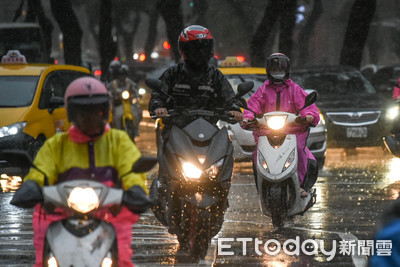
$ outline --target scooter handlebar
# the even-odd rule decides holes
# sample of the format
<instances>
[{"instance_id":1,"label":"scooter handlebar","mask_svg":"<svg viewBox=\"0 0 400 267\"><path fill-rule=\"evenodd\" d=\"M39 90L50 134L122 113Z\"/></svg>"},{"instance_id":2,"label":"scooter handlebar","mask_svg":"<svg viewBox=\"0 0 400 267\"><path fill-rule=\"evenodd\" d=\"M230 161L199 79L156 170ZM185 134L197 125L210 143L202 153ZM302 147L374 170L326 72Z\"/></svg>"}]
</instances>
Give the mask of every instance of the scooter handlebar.
<instances>
[{"instance_id":1,"label":"scooter handlebar","mask_svg":"<svg viewBox=\"0 0 400 267\"><path fill-rule=\"evenodd\" d=\"M229 112L224 110L220 112L216 111L204 110L193 110L185 111L187 110L182 111L178 111L173 109L169 110L168 109L168 114L165 116L156 116L154 112L151 112L150 115L152 119L163 118L175 117L183 115L183 114L189 117L217 117L221 120L231 122L233 117Z\"/></svg>"},{"instance_id":2,"label":"scooter handlebar","mask_svg":"<svg viewBox=\"0 0 400 267\"><path fill-rule=\"evenodd\" d=\"M309 127L306 118L299 115L294 114L285 112L269 112L271 113L259 114L255 114L255 118L253 120L249 121L242 121L240 126L244 129L250 130L254 130L258 128L269 129L267 122L267 117L271 116L280 116L284 115L287 116L285 122L286 125L304 125L308 127Z\"/></svg>"}]
</instances>

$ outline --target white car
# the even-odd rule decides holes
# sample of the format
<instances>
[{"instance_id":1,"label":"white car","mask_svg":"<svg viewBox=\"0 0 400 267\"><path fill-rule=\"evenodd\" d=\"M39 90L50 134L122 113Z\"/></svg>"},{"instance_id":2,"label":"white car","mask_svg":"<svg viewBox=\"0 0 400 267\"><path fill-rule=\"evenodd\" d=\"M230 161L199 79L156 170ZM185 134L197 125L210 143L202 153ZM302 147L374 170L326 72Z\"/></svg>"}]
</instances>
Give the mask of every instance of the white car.
<instances>
[{"instance_id":1,"label":"white car","mask_svg":"<svg viewBox=\"0 0 400 267\"><path fill-rule=\"evenodd\" d=\"M234 147L234 157L236 161L250 161L252 158L252 153L256 148L256 146L252 131L245 130L241 128L239 123L231 124L219 120L218 126L227 128ZM219 69L229 81L236 92L237 84L247 81L254 81L254 88L245 96L246 100L261 86L266 79L265 68L239 67L232 67L226 68L224 67ZM325 162L325 157L327 145L327 133L324 118L320 112L320 123L315 127L311 127L309 136L307 142L307 146L317 160L321 170ZM309 93L313 90L305 90Z\"/></svg>"}]
</instances>

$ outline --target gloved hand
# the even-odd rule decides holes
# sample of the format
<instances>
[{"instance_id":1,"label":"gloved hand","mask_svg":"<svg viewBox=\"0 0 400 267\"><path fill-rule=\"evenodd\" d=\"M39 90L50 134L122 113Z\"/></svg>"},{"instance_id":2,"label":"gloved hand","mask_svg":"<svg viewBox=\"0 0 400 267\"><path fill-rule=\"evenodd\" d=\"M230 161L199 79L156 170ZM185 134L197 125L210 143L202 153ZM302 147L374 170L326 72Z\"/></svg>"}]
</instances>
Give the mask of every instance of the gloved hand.
<instances>
[{"instance_id":1,"label":"gloved hand","mask_svg":"<svg viewBox=\"0 0 400 267\"><path fill-rule=\"evenodd\" d=\"M241 112L237 111L230 111L230 114L234 117L232 118L236 121L241 121L243 118L243 114Z\"/></svg>"},{"instance_id":2,"label":"gloved hand","mask_svg":"<svg viewBox=\"0 0 400 267\"><path fill-rule=\"evenodd\" d=\"M125 191L123 196L123 200L122 203L130 210L134 213L139 214L143 213L144 212L149 208L153 206L153 200L147 197L146 193L145 192L142 187L138 186L132 186L132 187Z\"/></svg>"},{"instance_id":3,"label":"gloved hand","mask_svg":"<svg viewBox=\"0 0 400 267\"><path fill-rule=\"evenodd\" d=\"M314 121L314 117L311 115L306 115L305 117L307 124L311 125Z\"/></svg>"},{"instance_id":4,"label":"gloved hand","mask_svg":"<svg viewBox=\"0 0 400 267\"><path fill-rule=\"evenodd\" d=\"M167 109L165 108L157 108L154 112L156 117L160 118L161 117L166 117L168 113Z\"/></svg>"},{"instance_id":5,"label":"gloved hand","mask_svg":"<svg viewBox=\"0 0 400 267\"><path fill-rule=\"evenodd\" d=\"M241 122L240 120L240 125L243 129L247 129L251 127L252 125L253 127L258 124L258 121L256 120L251 120L248 118L244 118Z\"/></svg>"},{"instance_id":6,"label":"gloved hand","mask_svg":"<svg viewBox=\"0 0 400 267\"><path fill-rule=\"evenodd\" d=\"M21 187L16 191L10 203L11 204L21 208L31 208L35 206L37 204L43 202L43 198L42 191L38 183L32 180L27 180L26 182L22 183Z\"/></svg>"}]
</instances>

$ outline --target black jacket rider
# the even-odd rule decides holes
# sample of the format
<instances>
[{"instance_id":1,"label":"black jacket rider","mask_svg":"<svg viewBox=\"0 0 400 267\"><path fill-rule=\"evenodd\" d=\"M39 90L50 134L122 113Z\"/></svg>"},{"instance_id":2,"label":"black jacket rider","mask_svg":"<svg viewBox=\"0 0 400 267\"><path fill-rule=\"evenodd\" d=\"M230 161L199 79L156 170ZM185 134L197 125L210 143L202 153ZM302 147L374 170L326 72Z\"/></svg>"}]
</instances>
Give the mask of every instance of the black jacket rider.
<instances>
[{"instance_id":1,"label":"black jacket rider","mask_svg":"<svg viewBox=\"0 0 400 267\"><path fill-rule=\"evenodd\" d=\"M160 92L153 91L149 105L149 110L151 114L158 108L164 108L178 110L214 110L214 108L221 108L227 111L240 111L235 99L235 94L230 84L220 71L216 67L209 65L202 71L192 69L186 62L181 62L166 70L159 79L163 82L163 86ZM173 124L179 127L185 127L191 120L183 115L178 118L174 118ZM168 119L162 119L167 128L171 128L171 121ZM215 118L209 121L215 124L219 119Z\"/></svg>"}]
</instances>

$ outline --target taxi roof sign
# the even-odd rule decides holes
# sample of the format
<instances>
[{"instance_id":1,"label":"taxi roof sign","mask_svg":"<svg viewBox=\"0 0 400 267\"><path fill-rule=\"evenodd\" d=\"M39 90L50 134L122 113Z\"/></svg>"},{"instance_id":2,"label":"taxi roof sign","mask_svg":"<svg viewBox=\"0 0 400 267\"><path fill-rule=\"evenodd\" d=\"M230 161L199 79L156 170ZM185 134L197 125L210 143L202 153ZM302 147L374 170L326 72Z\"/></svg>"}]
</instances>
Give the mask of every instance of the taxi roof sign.
<instances>
[{"instance_id":1,"label":"taxi roof sign","mask_svg":"<svg viewBox=\"0 0 400 267\"><path fill-rule=\"evenodd\" d=\"M220 67L242 67L246 65L242 60L242 62L238 60L238 57L234 56L228 56L230 57L226 57L220 64Z\"/></svg>"},{"instance_id":2,"label":"taxi roof sign","mask_svg":"<svg viewBox=\"0 0 400 267\"><path fill-rule=\"evenodd\" d=\"M20 51L16 50L9 50L6 55L2 57L2 59L1 63L6 64L23 64L27 63L26 60L25 56L20 53Z\"/></svg>"}]
</instances>

